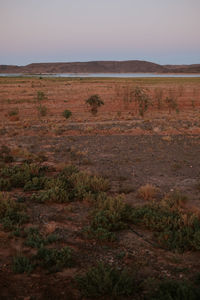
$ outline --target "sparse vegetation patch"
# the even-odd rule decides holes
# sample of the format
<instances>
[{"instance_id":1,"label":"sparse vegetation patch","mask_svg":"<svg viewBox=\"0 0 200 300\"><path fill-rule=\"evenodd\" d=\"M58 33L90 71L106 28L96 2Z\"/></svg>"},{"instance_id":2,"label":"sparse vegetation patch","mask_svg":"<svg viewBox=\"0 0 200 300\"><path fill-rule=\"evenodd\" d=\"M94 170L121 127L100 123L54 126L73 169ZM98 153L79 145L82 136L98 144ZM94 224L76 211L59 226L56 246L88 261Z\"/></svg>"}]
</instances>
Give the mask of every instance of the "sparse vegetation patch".
<instances>
[{"instance_id":1,"label":"sparse vegetation patch","mask_svg":"<svg viewBox=\"0 0 200 300\"><path fill-rule=\"evenodd\" d=\"M90 107L90 110L93 115L95 116L97 114L98 110L98 108L102 106L103 104L104 106L104 101L101 99L99 95L96 94L91 96L86 100L86 105L87 103Z\"/></svg>"},{"instance_id":2,"label":"sparse vegetation patch","mask_svg":"<svg viewBox=\"0 0 200 300\"><path fill-rule=\"evenodd\" d=\"M67 119L68 119L72 116L72 112L71 111L66 109L65 111L64 109L63 116Z\"/></svg>"},{"instance_id":3,"label":"sparse vegetation patch","mask_svg":"<svg viewBox=\"0 0 200 300\"><path fill-rule=\"evenodd\" d=\"M76 280L79 288L84 296L91 298L96 297L108 296L112 299L115 299L120 296L130 296L138 293L139 288L135 276L130 271L126 270L120 271L115 268L108 265L102 264L104 263L99 263L97 267L94 267L88 270L88 272L84 275L77 276Z\"/></svg>"}]
</instances>

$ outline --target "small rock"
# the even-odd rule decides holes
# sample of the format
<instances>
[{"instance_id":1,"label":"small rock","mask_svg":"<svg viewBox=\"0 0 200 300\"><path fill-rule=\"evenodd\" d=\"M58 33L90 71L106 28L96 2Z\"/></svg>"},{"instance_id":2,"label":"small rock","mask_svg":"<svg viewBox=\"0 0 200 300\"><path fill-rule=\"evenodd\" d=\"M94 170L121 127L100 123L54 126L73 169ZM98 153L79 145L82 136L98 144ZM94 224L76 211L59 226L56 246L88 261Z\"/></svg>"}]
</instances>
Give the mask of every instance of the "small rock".
<instances>
[{"instance_id":1,"label":"small rock","mask_svg":"<svg viewBox=\"0 0 200 300\"><path fill-rule=\"evenodd\" d=\"M154 129L153 127L153 131L156 133L159 133L161 131L159 127L155 127Z\"/></svg>"}]
</instances>

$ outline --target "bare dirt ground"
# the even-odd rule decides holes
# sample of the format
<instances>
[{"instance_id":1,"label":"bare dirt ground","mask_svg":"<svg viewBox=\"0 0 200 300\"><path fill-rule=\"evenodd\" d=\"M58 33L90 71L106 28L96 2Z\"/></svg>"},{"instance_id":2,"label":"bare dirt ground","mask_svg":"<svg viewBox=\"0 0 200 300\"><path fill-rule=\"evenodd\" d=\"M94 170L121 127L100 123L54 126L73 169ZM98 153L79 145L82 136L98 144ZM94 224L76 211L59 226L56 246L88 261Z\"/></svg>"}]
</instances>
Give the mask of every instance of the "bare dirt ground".
<instances>
[{"instance_id":1,"label":"bare dirt ground","mask_svg":"<svg viewBox=\"0 0 200 300\"><path fill-rule=\"evenodd\" d=\"M145 201L138 197L138 188L146 184L150 184L160 189L157 197L161 198L170 191L177 190L187 196L187 210L200 212L200 194L197 188L200 178L200 78L186 79L78 79L0 78L0 145L7 145L11 150L16 163L22 162L29 153L36 155L45 155L47 165L61 169L63 165L72 164L77 165L81 170L108 178L111 186L109 193L112 195L123 194L126 202L132 206L143 205ZM12 270L12 257L19 253L29 255L35 251L24 245L24 238L13 236L0 227L0 299L83 299L74 282L74 276L94 265L99 261L122 267L129 266L137 268L142 279L153 278L162 278L189 279L200 271L200 251L187 251L182 254L165 250L154 244L151 231L135 227L118 232L116 241L112 243L86 239L80 232L87 223L91 205L86 201L63 204L40 204L29 201L29 193L25 193L31 224L39 227L43 233L56 232L61 238L56 246L70 246L75 252L76 265L72 268L66 268L56 273L50 273L39 267L30 274L14 274ZM132 96L132 90L136 85L147 89L153 100L142 118L138 112L138 105ZM105 103L99 110L96 116L92 115L84 101L92 94L99 94ZM66 119L61 115L66 108L72 112L71 118ZM172 107L164 100L169 96L177 103ZM44 92L45 98L38 103L37 95L38 91ZM46 113L43 117L38 108L40 104L47 108ZM12 190L10 194L14 197L22 191ZM121 259L121 252L125 253Z\"/></svg>"}]
</instances>

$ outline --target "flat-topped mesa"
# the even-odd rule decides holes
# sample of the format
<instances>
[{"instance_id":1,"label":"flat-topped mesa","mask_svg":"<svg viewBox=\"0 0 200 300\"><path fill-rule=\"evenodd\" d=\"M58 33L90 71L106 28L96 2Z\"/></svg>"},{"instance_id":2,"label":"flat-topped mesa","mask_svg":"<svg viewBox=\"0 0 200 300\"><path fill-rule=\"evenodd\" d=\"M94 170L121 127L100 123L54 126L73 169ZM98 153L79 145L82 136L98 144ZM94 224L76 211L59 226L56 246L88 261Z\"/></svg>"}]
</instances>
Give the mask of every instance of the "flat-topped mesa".
<instances>
[{"instance_id":1,"label":"flat-topped mesa","mask_svg":"<svg viewBox=\"0 0 200 300\"><path fill-rule=\"evenodd\" d=\"M126 61L100 61L78 62L66 62L44 63L34 63L24 66L0 65L0 73L26 73L30 74L51 73L200 73L200 64L192 65L167 65L163 66L158 64L146 61L134 60L130 60Z\"/></svg>"}]
</instances>

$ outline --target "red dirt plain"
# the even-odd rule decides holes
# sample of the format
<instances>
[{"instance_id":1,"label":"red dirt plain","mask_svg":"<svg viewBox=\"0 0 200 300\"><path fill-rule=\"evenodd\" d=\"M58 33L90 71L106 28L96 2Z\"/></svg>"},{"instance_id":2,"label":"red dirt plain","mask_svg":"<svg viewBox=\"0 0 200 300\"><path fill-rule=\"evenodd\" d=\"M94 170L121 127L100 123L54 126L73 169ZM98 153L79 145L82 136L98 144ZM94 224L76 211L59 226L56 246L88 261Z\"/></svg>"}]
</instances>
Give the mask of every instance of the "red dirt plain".
<instances>
[{"instance_id":1,"label":"red dirt plain","mask_svg":"<svg viewBox=\"0 0 200 300\"><path fill-rule=\"evenodd\" d=\"M159 199L172 190L178 190L188 197L185 209L200 213L200 193L197 187L200 181L200 78L159 78L131 79L95 78L91 79L51 78L4 78L0 77L0 146L5 145L9 147L16 163L22 162L30 155L45 155L47 159L46 164L60 170L64 165L73 164L90 173L103 176L109 179L111 186L109 193L113 195L124 194L125 201L132 206L144 204L144 200L138 198L138 188L148 183L159 188ZM0 299L22 299L26 300L61 299L87 299L82 296L74 283L74 276L88 269L99 261L103 261L112 265L123 267L127 266L139 269L141 279L155 278L190 279L192 275L200 272L200 251L187 251L182 254L165 250L152 245L153 237L151 232L142 228L132 227L138 234L131 230L123 230L117 233L117 241L110 243L101 243L95 240L88 240L81 235L81 230L88 222L90 204L86 201L67 204L40 204L28 201L27 205L30 216L30 225L38 226L43 233L57 232L62 238L58 246L70 246L76 253L76 265L71 269L66 268L59 272L50 274L38 267L30 274L14 274L12 270L12 257L19 253L30 255L34 250L26 246L22 237L14 237L0 225ZM144 88L151 97L151 104L142 118L139 114L137 103L132 95L132 91L137 86ZM95 117L91 113L84 101L94 93L100 95L104 103ZM44 92L45 98L39 103L47 108L46 115L39 115L37 95L38 91ZM166 97L171 97L177 105L170 108L166 101ZM65 109L72 111L72 116L66 120L62 114ZM17 189L9 192L13 197L23 192ZM125 253L124 258L119 258L121 252ZM24 193L27 198L30 193ZM128 297L119 299L134 299Z\"/></svg>"}]
</instances>

